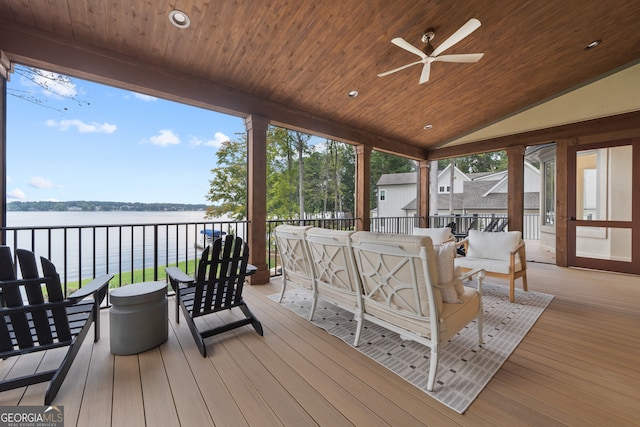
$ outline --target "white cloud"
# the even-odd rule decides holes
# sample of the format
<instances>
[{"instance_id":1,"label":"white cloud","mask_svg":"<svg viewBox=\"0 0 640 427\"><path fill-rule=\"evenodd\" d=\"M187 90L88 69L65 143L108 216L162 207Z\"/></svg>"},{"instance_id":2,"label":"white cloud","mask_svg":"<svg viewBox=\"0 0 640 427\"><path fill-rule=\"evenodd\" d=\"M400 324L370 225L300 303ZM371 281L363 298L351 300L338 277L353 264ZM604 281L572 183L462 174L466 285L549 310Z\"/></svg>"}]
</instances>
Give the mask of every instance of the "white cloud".
<instances>
[{"instance_id":1,"label":"white cloud","mask_svg":"<svg viewBox=\"0 0 640 427\"><path fill-rule=\"evenodd\" d=\"M207 140L203 140L199 138L195 137L191 137L191 144L198 146L200 145L211 146L218 148L225 142L231 139L222 132L216 132L213 139Z\"/></svg>"},{"instance_id":2,"label":"white cloud","mask_svg":"<svg viewBox=\"0 0 640 427\"><path fill-rule=\"evenodd\" d=\"M7 199L21 200L26 198L26 197L25 193L21 190L20 189L16 189L7 193Z\"/></svg>"},{"instance_id":3,"label":"white cloud","mask_svg":"<svg viewBox=\"0 0 640 427\"><path fill-rule=\"evenodd\" d=\"M34 176L30 178L29 183L30 186L39 189L46 189L56 187L51 181L45 178L37 176Z\"/></svg>"},{"instance_id":4,"label":"white cloud","mask_svg":"<svg viewBox=\"0 0 640 427\"><path fill-rule=\"evenodd\" d=\"M34 83L41 87L43 93L49 96L56 96L68 98L76 96L78 92L74 83L67 77L59 74L38 69L32 77L33 81L32 82L25 78L22 83L31 87Z\"/></svg>"},{"instance_id":5,"label":"white cloud","mask_svg":"<svg viewBox=\"0 0 640 427\"><path fill-rule=\"evenodd\" d=\"M175 145L180 144L180 138L173 131L164 129L166 130L160 130L158 135L150 137L149 140L150 143L155 145L162 146Z\"/></svg>"},{"instance_id":6,"label":"white cloud","mask_svg":"<svg viewBox=\"0 0 640 427\"><path fill-rule=\"evenodd\" d=\"M76 128L77 131L81 133L104 133L109 134L113 133L117 130L117 126L105 122L101 124L96 122L86 123L78 119L57 121L49 119L46 123L48 126L56 128L61 131L66 131L72 128Z\"/></svg>"},{"instance_id":7,"label":"white cloud","mask_svg":"<svg viewBox=\"0 0 640 427\"><path fill-rule=\"evenodd\" d=\"M138 93L134 93L135 98L146 102L150 102L157 101L158 99L158 98L148 95Z\"/></svg>"}]
</instances>

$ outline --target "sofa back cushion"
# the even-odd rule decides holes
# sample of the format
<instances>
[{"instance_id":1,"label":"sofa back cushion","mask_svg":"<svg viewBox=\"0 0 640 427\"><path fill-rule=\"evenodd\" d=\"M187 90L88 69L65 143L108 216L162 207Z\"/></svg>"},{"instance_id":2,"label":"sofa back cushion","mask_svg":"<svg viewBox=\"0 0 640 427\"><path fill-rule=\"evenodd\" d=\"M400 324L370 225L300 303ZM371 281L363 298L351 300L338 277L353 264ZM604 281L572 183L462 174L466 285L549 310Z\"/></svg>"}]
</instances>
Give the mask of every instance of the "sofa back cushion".
<instances>
[{"instance_id":1,"label":"sofa back cushion","mask_svg":"<svg viewBox=\"0 0 640 427\"><path fill-rule=\"evenodd\" d=\"M369 304L374 304L380 309L411 317L429 317L429 295L434 295L433 302L438 312L442 311L442 300L439 290L428 285L438 283L438 275L433 247L430 237L366 232L357 232L352 235L352 243L355 261L362 285L366 311ZM423 247L426 253L429 272L424 270L420 254Z\"/></svg>"},{"instance_id":2,"label":"sofa back cushion","mask_svg":"<svg viewBox=\"0 0 640 427\"><path fill-rule=\"evenodd\" d=\"M427 236L431 238L433 245L437 245L449 240L453 239L453 235L450 227L434 228L428 228L414 227L413 231L413 235L423 236Z\"/></svg>"},{"instance_id":3,"label":"sofa back cushion","mask_svg":"<svg viewBox=\"0 0 640 427\"><path fill-rule=\"evenodd\" d=\"M484 232L476 230L469 230L468 241L467 257L498 260L503 261L509 261L511 253L520 242L521 238L521 231L495 232Z\"/></svg>"},{"instance_id":4,"label":"sofa back cushion","mask_svg":"<svg viewBox=\"0 0 640 427\"><path fill-rule=\"evenodd\" d=\"M279 225L275 230L276 241L280 256L284 274L286 279L289 279L298 284L311 289L313 288L313 276L307 244L305 240L305 232L312 227L310 226Z\"/></svg>"},{"instance_id":5,"label":"sofa back cushion","mask_svg":"<svg viewBox=\"0 0 640 427\"><path fill-rule=\"evenodd\" d=\"M318 284L330 287L337 291L355 295L358 291L359 283L355 275L350 244L350 237L355 231L347 231L318 228L312 228L306 231L306 238L310 254L314 269L315 278L318 282Z\"/></svg>"}]
</instances>

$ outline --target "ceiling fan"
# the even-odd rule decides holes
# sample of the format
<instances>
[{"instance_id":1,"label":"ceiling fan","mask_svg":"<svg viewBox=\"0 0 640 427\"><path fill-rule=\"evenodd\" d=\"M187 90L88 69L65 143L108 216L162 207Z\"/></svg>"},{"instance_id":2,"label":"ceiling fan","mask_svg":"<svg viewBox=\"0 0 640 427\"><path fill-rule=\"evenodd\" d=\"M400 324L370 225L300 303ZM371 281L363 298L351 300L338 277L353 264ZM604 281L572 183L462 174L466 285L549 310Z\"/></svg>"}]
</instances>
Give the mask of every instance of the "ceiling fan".
<instances>
[{"instance_id":1,"label":"ceiling fan","mask_svg":"<svg viewBox=\"0 0 640 427\"><path fill-rule=\"evenodd\" d=\"M473 63L478 61L482 58L483 53L466 54L438 55L462 40L482 25L478 19L472 18L435 49L430 42L435 36L434 30L430 28L426 30L422 37L422 42L427 44L422 51L402 38L395 38L391 41L395 45L419 56L420 60L389 71L378 74L379 78L385 76L421 63L424 64L420 78L419 85L429 81L431 62L444 62Z\"/></svg>"}]
</instances>

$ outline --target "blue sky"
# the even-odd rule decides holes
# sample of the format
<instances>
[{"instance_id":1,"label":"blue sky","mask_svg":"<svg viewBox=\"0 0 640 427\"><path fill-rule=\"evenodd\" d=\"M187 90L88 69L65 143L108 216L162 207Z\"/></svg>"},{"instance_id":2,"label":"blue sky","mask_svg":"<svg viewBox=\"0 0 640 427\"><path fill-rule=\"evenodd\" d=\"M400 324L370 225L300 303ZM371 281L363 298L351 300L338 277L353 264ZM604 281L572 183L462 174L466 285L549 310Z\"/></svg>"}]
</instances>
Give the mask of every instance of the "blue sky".
<instances>
[{"instance_id":1,"label":"blue sky","mask_svg":"<svg viewBox=\"0 0 640 427\"><path fill-rule=\"evenodd\" d=\"M245 131L243 119L73 78L71 85L51 89L76 97L81 103L45 91L17 73L13 73L8 84L7 139L7 201L64 201L83 200L129 202L158 202L195 204L210 203L205 199L212 176L210 170L216 166L216 153L222 141L240 138L237 134ZM18 91L30 91L44 106L34 104L12 95Z\"/></svg>"}]
</instances>

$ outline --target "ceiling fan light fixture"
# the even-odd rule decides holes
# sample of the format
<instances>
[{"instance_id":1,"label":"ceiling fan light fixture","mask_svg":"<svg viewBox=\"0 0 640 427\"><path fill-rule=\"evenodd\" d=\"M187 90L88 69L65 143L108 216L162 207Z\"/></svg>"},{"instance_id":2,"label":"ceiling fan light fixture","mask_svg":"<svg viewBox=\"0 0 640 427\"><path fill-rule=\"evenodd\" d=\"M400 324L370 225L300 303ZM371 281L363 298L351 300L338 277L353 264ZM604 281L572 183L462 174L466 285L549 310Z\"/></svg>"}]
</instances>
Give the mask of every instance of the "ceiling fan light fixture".
<instances>
[{"instance_id":1,"label":"ceiling fan light fixture","mask_svg":"<svg viewBox=\"0 0 640 427\"><path fill-rule=\"evenodd\" d=\"M359 94L360 93L356 90L352 90L348 92L347 96L350 98L356 98Z\"/></svg>"},{"instance_id":2,"label":"ceiling fan light fixture","mask_svg":"<svg viewBox=\"0 0 640 427\"><path fill-rule=\"evenodd\" d=\"M585 46L584 50L588 51L598 46L602 43L602 39L598 39L591 42L587 45Z\"/></svg>"},{"instance_id":3,"label":"ceiling fan light fixture","mask_svg":"<svg viewBox=\"0 0 640 427\"><path fill-rule=\"evenodd\" d=\"M171 24L179 28L184 29L190 27L190 20L189 16L185 13L181 11L176 9L177 10L172 10L169 14L169 20Z\"/></svg>"}]
</instances>

